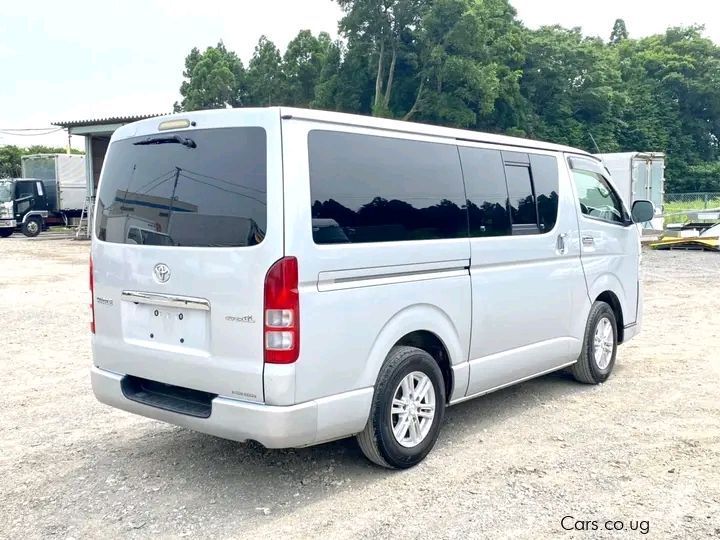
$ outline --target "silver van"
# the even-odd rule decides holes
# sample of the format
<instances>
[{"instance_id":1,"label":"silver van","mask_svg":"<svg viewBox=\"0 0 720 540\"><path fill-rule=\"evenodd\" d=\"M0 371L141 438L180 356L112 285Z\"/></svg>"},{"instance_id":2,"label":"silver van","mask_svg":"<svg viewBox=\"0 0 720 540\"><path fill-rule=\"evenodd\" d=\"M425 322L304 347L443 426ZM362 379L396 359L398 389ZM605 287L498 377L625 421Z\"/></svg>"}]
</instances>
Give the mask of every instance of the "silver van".
<instances>
[{"instance_id":1,"label":"silver van","mask_svg":"<svg viewBox=\"0 0 720 540\"><path fill-rule=\"evenodd\" d=\"M601 162L583 151L541 142L397 121L310 110L268 108L192 112L151 119L124 126L114 133L98 187L91 257L93 388L99 401L127 411L236 441L255 440L269 448L302 447L356 435L365 456L382 467L407 468L420 462L436 443L446 407L561 368L569 368L579 382L594 384L607 380L614 366L617 346L639 333L642 305L639 275L640 245L637 223L650 219L653 204L639 200L630 215Z\"/></svg>"}]
</instances>

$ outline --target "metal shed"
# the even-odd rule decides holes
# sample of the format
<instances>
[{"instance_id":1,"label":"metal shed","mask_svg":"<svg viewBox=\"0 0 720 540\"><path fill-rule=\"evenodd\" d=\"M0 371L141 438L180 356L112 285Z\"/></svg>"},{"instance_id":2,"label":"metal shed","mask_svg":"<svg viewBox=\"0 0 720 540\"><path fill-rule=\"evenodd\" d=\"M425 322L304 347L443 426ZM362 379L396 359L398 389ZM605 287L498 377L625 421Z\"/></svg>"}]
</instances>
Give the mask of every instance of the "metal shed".
<instances>
[{"instance_id":1,"label":"metal shed","mask_svg":"<svg viewBox=\"0 0 720 540\"><path fill-rule=\"evenodd\" d=\"M102 167L111 137L115 130L126 124L145 119L160 116L167 113L149 114L112 117L95 119L52 122L53 125L67 129L69 135L77 135L85 137L87 195L89 203L87 207L88 222L91 218L92 207Z\"/></svg>"}]
</instances>

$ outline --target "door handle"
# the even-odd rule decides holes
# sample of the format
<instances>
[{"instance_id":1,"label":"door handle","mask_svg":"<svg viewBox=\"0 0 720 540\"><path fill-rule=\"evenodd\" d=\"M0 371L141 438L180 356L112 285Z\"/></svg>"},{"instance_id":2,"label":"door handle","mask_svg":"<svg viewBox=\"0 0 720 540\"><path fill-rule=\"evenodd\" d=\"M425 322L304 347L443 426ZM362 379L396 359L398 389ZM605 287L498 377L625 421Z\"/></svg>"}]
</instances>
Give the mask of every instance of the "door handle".
<instances>
[{"instance_id":1,"label":"door handle","mask_svg":"<svg viewBox=\"0 0 720 540\"><path fill-rule=\"evenodd\" d=\"M594 237L592 236L582 236L582 245L586 247L592 247L594 244Z\"/></svg>"},{"instance_id":2,"label":"door handle","mask_svg":"<svg viewBox=\"0 0 720 540\"><path fill-rule=\"evenodd\" d=\"M566 239L569 235L566 233L562 233L558 235L556 245L557 252L561 255L564 255L567 251L566 243Z\"/></svg>"}]
</instances>

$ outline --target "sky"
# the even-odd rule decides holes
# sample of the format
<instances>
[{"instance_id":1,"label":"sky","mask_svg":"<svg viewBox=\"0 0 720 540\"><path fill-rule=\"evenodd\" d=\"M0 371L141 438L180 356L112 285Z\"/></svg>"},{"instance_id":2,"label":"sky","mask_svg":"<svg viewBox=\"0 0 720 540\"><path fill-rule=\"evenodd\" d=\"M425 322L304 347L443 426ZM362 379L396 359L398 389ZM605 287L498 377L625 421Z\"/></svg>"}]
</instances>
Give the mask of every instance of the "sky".
<instances>
[{"instance_id":1,"label":"sky","mask_svg":"<svg viewBox=\"0 0 720 540\"><path fill-rule=\"evenodd\" d=\"M160 0L88 1L24 0L20 2L4 2L0 14L0 130L24 128L49 128L51 122L137 114L170 112L179 94L185 57L193 46L203 49L221 40L247 63L260 36L264 33L283 50L300 29L326 31L335 37L341 12L333 0ZM706 25L706 35L720 44L720 9L710 0L667 1L663 0L510 0L522 21L531 28L552 24L582 28L586 34L608 38L615 19L624 18L632 38L663 32L669 26L698 23ZM66 145L67 135L62 131L42 136L16 136L0 133L0 144L32 145L37 144ZM73 146L83 148L83 137L73 137Z\"/></svg>"}]
</instances>

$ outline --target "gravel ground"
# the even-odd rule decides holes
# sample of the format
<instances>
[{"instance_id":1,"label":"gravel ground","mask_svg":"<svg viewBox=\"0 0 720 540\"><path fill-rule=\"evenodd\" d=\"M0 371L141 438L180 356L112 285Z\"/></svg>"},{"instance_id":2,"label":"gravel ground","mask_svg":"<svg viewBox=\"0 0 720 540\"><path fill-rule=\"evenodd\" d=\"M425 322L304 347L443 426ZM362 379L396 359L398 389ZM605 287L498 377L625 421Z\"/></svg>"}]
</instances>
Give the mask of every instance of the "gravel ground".
<instances>
[{"instance_id":1,"label":"gravel ground","mask_svg":"<svg viewBox=\"0 0 720 540\"><path fill-rule=\"evenodd\" d=\"M645 321L642 335L620 349L615 374L606 384L596 387L578 385L562 374L547 376L449 409L438 444L426 461L410 471L388 472L367 464L352 439L301 450L269 451L256 444L241 445L131 415L96 403L90 390L87 273L88 243L65 240L28 240L17 236L0 242L0 335L4 355L0 379L0 538L171 537L322 537L467 538L623 537L690 538L720 537L720 253L657 252L645 253ZM568 526L587 520L586 531L563 531L561 520ZM624 532L605 532L605 521L617 522Z\"/></svg>"}]
</instances>

